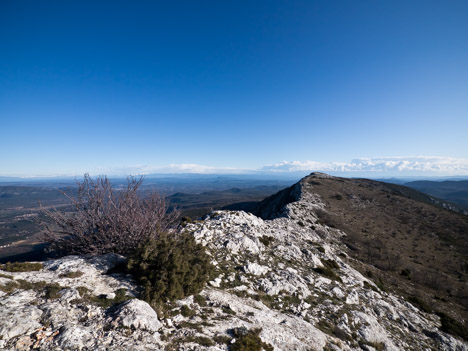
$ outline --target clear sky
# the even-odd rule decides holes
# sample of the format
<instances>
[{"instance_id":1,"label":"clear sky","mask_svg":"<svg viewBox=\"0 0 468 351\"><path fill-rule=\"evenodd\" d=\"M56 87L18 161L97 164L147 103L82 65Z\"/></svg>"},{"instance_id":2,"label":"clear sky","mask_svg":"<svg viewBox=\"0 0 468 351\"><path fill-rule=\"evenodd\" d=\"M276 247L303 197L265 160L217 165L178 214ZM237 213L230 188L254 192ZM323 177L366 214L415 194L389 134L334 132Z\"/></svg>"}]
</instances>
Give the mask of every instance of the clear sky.
<instances>
[{"instance_id":1,"label":"clear sky","mask_svg":"<svg viewBox=\"0 0 468 351\"><path fill-rule=\"evenodd\" d=\"M284 161L347 162L357 158L379 158L409 156L434 156L468 159L468 5L467 1L181 1L24 1L2 0L0 6L0 175L81 174L85 172L112 172L117 169L157 168L172 164L185 164L254 169Z\"/></svg>"}]
</instances>

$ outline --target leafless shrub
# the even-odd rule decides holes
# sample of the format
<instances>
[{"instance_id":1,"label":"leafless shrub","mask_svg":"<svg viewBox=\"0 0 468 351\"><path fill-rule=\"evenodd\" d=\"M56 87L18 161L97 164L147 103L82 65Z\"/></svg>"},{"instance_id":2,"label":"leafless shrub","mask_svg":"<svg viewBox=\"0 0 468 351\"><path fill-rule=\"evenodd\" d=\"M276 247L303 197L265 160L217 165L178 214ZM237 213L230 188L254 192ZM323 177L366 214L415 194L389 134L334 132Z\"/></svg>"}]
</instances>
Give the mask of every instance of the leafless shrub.
<instances>
[{"instance_id":1,"label":"leafless shrub","mask_svg":"<svg viewBox=\"0 0 468 351\"><path fill-rule=\"evenodd\" d=\"M43 221L45 240L51 243L50 250L58 255L71 254L101 254L113 252L126 255L132 252L142 243L148 239L154 239L167 230L177 221L178 211L169 212L164 197L154 192L145 197L140 196L138 191L143 181L143 177L137 178L131 177L127 178L127 186L122 190L114 190L107 176L100 176L94 179L86 173L82 182L77 181L78 188L76 197L63 193L71 202L74 211L66 213L53 209L41 208L45 215L52 220L52 224Z\"/></svg>"},{"instance_id":2,"label":"leafless shrub","mask_svg":"<svg viewBox=\"0 0 468 351\"><path fill-rule=\"evenodd\" d=\"M449 286L447 280L440 272L436 272L428 270L423 270L421 273L421 280L422 284L426 286L435 290L443 290L445 286L446 287Z\"/></svg>"}]
</instances>

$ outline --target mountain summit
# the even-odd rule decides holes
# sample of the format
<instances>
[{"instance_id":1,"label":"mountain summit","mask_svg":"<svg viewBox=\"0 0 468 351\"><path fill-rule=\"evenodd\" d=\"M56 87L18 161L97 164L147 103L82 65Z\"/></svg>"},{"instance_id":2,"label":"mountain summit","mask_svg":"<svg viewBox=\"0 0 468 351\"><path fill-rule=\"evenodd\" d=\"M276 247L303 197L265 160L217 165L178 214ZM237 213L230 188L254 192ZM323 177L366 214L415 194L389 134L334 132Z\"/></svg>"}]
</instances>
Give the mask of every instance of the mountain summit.
<instances>
[{"instance_id":1,"label":"mountain summit","mask_svg":"<svg viewBox=\"0 0 468 351\"><path fill-rule=\"evenodd\" d=\"M407 187L365 179L353 179L333 177L320 173L313 173L296 184L266 199L257 205L253 213L265 219L270 219L280 216L295 217L295 212L290 210L288 204L295 202L307 203L319 223L339 230L344 233L339 242L346 245L345 252L360 264L353 264L363 273L376 275L374 279L414 300L415 296L429 305L437 304L437 309L456 316L460 320L466 320L468 316L468 291L466 284L468 277L468 215L454 205Z\"/></svg>"},{"instance_id":2,"label":"mountain summit","mask_svg":"<svg viewBox=\"0 0 468 351\"><path fill-rule=\"evenodd\" d=\"M364 350L468 350L464 325L464 270L459 265L465 257L464 235L468 234L466 217L442 208L440 203L411 189L363 179L342 179L314 172L296 184L260 202L252 214L241 211L215 211L204 220L186 224L185 229L204 245L212 258L216 274L202 292L171 304L164 310L155 311L137 297L139 288L129 276L111 272L111 268L124 258L114 255L95 257L71 256L45 262L33 272L0 272L0 347L7 350L54 349L88 350Z\"/></svg>"}]
</instances>

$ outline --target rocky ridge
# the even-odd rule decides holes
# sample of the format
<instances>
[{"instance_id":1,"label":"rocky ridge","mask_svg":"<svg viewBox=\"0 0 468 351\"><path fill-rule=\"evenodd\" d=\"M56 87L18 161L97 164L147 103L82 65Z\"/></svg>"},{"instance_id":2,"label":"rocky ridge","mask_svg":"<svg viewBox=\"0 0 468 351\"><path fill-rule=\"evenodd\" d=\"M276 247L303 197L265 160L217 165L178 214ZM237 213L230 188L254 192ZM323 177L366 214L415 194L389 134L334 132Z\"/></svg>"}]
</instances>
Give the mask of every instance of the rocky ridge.
<instances>
[{"instance_id":1,"label":"rocky ridge","mask_svg":"<svg viewBox=\"0 0 468 351\"><path fill-rule=\"evenodd\" d=\"M284 207L280 206L284 199L269 208L269 221L241 211L216 211L203 221L187 224L185 229L207 248L216 267L216 276L200 294L175 302L165 311L155 311L145 302L138 299L138 287L129 276L108 271L124 258L114 255L87 257L71 256L45 262L41 270L30 272L0 272L0 344L0 349L11 350L128 350L227 350L236 343L239 333L255 329L262 341L276 350L468 350L468 344L440 330L440 319L435 315L424 313L402 298L385 292L349 265L345 250L339 239L346 234L321 223L315 214L317 210L327 211L319 196L306 189L311 185L303 180L294 187Z\"/></svg>"}]
</instances>

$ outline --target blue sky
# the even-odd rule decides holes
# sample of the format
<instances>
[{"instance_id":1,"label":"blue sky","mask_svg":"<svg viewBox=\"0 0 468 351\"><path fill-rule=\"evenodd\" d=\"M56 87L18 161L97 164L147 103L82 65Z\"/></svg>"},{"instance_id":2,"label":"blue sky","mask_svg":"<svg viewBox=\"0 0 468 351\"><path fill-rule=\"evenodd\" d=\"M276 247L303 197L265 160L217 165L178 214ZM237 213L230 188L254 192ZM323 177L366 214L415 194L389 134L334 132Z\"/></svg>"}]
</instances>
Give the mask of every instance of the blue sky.
<instances>
[{"instance_id":1,"label":"blue sky","mask_svg":"<svg viewBox=\"0 0 468 351\"><path fill-rule=\"evenodd\" d=\"M193 169L200 165L221 169L257 169L282 162L352 163L353 159L381 159L412 156L450 157L465 166L468 155L468 1L98 1L6 1L0 1L0 175L37 175L132 172L142 169L152 171L173 165L171 169Z\"/></svg>"}]
</instances>

